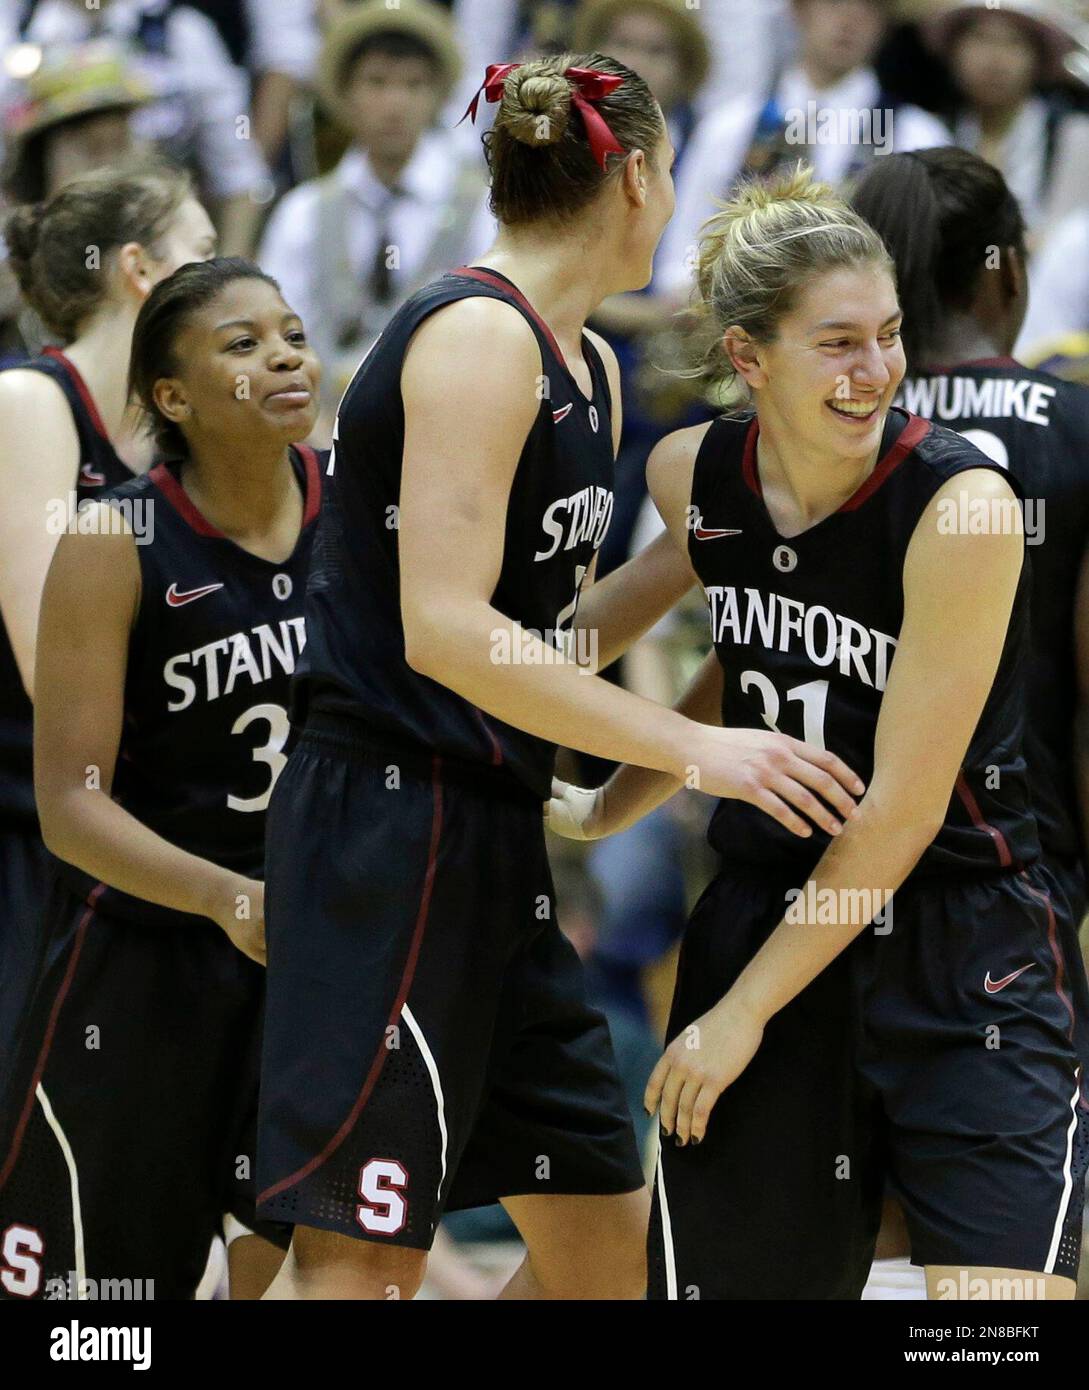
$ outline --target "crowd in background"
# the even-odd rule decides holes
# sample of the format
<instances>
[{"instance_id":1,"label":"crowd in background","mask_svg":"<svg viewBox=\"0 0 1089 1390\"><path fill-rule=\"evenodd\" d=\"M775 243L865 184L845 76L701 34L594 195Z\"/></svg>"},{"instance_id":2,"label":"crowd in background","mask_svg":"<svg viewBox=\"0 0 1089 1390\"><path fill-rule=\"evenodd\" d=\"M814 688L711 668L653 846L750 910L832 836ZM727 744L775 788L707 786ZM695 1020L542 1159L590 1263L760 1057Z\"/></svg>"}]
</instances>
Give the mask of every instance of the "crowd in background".
<instances>
[{"instance_id":1,"label":"crowd in background","mask_svg":"<svg viewBox=\"0 0 1089 1390\"><path fill-rule=\"evenodd\" d=\"M677 208L646 290L607 302L594 324L616 348L623 374L625 419L614 518L601 560L604 571L650 540L659 524L645 497L644 462L658 438L719 408L678 366L686 359L686 306L700 226L735 182L803 158L840 187L882 154L955 142L999 166L1022 204L1031 236L1030 307L1018 351L1023 360L1089 381L1089 1L946 3L936 0L489 0L0 0L3 210L47 198L74 175L153 153L188 168L216 223L221 253L252 256L280 282L324 363L324 408L315 443L328 442L337 401L362 356L404 299L443 271L482 257L493 235L481 138L490 114L458 124L489 63L547 52L604 52L644 75L662 105L677 154ZM631 830L580 853L563 841L555 866L566 928L586 958L635 1101L654 1062L668 994L670 960L694 888L708 879L701 834L708 809L696 794L684 794ZM616 678L655 700L671 702L702 655L702 612L680 610L637 648ZM50 342L0 260L0 362L18 360ZM567 770L582 781L604 772L584 765Z\"/></svg>"}]
</instances>

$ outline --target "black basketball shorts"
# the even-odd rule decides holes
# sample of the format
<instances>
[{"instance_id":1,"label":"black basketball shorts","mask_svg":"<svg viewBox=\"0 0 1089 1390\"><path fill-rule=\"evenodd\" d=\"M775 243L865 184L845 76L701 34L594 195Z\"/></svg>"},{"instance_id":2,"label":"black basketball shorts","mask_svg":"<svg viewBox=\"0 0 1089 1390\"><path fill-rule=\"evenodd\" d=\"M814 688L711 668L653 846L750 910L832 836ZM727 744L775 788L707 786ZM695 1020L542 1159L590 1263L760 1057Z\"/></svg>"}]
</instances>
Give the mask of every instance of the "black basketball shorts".
<instances>
[{"instance_id":1,"label":"black basketball shorts","mask_svg":"<svg viewBox=\"0 0 1089 1390\"><path fill-rule=\"evenodd\" d=\"M425 749L365 741L349 723L313 714L272 795L266 844L269 970L258 1140L259 1209L264 1216L373 1241L428 1250L442 1211L477 1206L515 1195L626 1193L645 1184L605 1020L585 1001L581 963L557 925L539 798L488 769L456 767Z\"/></svg>"},{"instance_id":2,"label":"black basketball shorts","mask_svg":"<svg viewBox=\"0 0 1089 1390\"><path fill-rule=\"evenodd\" d=\"M894 895L889 921L870 927L767 1024L761 1046L745 1071L717 1100L702 1144L680 1148L663 1137L655 1185L650 1241L651 1296L660 1299L847 1299L859 1297L872 1261L885 1185L904 1207L915 1265L993 1267L1076 1276L1082 1200L1089 1147L1081 1070L1072 1037L1082 994L1070 985L1082 965L1063 951L1065 902L1051 879L1036 867L1022 873L955 881L912 881ZM746 880L731 869L715 879L695 909L685 936L669 1030L671 1040L719 1000L785 914L787 886Z\"/></svg>"},{"instance_id":3,"label":"black basketball shorts","mask_svg":"<svg viewBox=\"0 0 1089 1390\"><path fill-rule=\"evenodd\" d=\"M228 1215L286 1249L290 1230L256 1222L254 1157L263 969L241 954L214 923L166 927L113 918L96 909L100 887L83 900L58 879L52 884L45 912L46 944L42 972L24 1023L15 1066L4 1088L0 1134L0 1297L53 1299L77 1296L182 1300L194 1297L214 1238Z\"/></svg>"},{"instance_id":4,"label":"black basketball shorts","mask_svg":"<svg viewBox=\"0 0 1089 1390\"><path fill-rule=\"evenodd\" d=\"M0 832L0 1079L5 1076L13 1063L15 1046L22 1018L37 977L42 949L41 930L48 875L48 852L36 831L15 827L1 827Z\"/></svg>"}]
</instances>

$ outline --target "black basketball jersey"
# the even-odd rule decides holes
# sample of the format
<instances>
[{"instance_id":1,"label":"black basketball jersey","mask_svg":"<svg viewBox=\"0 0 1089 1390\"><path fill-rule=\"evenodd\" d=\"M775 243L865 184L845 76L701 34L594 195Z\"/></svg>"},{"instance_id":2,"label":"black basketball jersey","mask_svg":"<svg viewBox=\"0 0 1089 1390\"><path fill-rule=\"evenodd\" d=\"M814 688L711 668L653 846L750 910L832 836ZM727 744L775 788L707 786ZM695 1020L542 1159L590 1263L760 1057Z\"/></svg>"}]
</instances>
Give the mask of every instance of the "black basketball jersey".
<instances>
[{"instance_id":1,"label":"black basketball jersey","mask_svg":"<svg viewBox=\"0 0 1089 1390\"><path fill-rule=\"evenodd\" d=\"M962 364L905 382L899 397L907 409L955 429L1012 474L1024 496L1026 539L1032 565L1031 650L1027 676L1028 711L1024 743L1034 808L1045 853L1070 858L1082 855L1073 755L1076 696L1074 629L1075 591L1079 569L1089 538L1089 388L1023 366L1010 357Z\"/></svg>"},{"instance_id":2,"label":"black basketball jersey","mask_svg":"<svg viewBox=\"0 0 1089 1390\"><path fill-rule=\"evenodd\" d=\"M932 497L949 478L968 469L996 466L958 435L894 408L886 421L879 460L871 475L837 511L794 538L783 539L775 529L762 497L756 460L758 424L754 416L714 421L699 451L694 469L689 553L709 604L712 639L725 673L722 713L724 725L778 730L834 752L868 783L873 773L874 734L903 619L902 573L906 552L917 523ZM1039 852L1020 743L1024 716L1023 672L1030 578L1025 563L997 675L962 765L942 829L923 855L916 873L983 872L1016 868L1035 859ZM802 840L747 802L724 799L716 808L709 835L712 844L729 863L809 873L830 841L822 830Z\"/></svg>"},{"instance_id":3,"label":"black basketball jersey","mask_svg":"<svg viewBox=\"0 0 1089 1390\"><path fill-rule=\"evenodd\" d=\"M256 556L229 540L203 517L180 485L176 464L162 464L107 495L136 533L142 593L129 644L122 734L112 787L113 798L139 820L177 847L241 874L262 879L265 814L273 785L286 759L290 682L305 641L303 604L321 488L321 462L311 449L292 450L292 459L305 499L304 522L293 554L281 564ZM99 900L102 910L147 922L185 917L109 889ZM80 890L90 882L86 874L65 865L64 875Z\"/></svg>"},{"instance_id":4,"label":"black basketball jersey","mask_svg":"<svg viewBox=\"0 0 1089 1390\"><path fill-rule=\"evenodd\" d=\"M555 746L487 715L444 686L414 672L407 663L400 610L397 528L405 422L400 386L403 361L410 339L425 319L444 306L472 295L501 299L519 309L541 345L542 367L540 410L522 450L509 497L502 567L492 603L499 611L559 650L572 623L584 575L605 535L612 511L613 453L609 386L602 361L588 338L582 341L593 380L592 399L581 392L546 324L509 280L490 272L463 268L422 289L400 309L358 370L339 407L331 478L319 527L307 604L308 644L300 675L298 717L308 709L353 717L375 735L409 739L449 757L515 777L544 799L550 792ZM496 632L496 660L518 660L518 645L512 632Z\"/></svg>"},{"instance_id":5,"label":"black basketball jersey","mask_svg":"<svg viewBox=\"0 0 1089 1390\"><path fill-rule=\"evenodd\" d=\"M73 517L80 503L132 478L133 474L114 451L94 401L80 373L64 353L54 348L46 348L41 356L5 369L36 370L56 381L68 401L79 441L80 461L69 497L56 499L57 511L53 518L42 517L43 525L64 525ZM37 823L33 792L32 755L32 705L26 694L5 627L0 622L0 824L35 830ZM32 441L28 441L28 467L34 467Z\"/></svg>"}]
</instances>

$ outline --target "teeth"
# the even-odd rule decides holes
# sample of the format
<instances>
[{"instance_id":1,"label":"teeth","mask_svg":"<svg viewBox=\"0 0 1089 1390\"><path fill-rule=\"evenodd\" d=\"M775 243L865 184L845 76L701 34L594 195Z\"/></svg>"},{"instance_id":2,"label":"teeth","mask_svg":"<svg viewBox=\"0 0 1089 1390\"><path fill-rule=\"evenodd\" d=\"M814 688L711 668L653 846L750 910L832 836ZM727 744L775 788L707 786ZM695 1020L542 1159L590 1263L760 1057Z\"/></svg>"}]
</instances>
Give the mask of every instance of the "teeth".
<instances>
[{"instance_id":1,"label":"teeth","mask_svg":"<svg viewBox=\"0 0 1089 1390\"><path fill-rule=\"evenodd\" d=\"M837 401L828 403L834 409L841 413L862 417L871 414L876 407L876 402Z\"/></svg>"}]
</instances>

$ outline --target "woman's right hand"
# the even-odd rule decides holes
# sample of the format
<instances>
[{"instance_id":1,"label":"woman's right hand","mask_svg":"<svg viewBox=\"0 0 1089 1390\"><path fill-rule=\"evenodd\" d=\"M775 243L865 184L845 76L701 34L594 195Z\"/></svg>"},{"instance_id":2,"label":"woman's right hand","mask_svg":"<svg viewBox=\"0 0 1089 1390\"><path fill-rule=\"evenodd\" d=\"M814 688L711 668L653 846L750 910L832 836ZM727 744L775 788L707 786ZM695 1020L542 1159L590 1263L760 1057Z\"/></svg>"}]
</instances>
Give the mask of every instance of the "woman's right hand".
<instances>
[{"instance_id":1,"label":"woman's right hand","mask_svg":"<svg viewBox=\"0 0 1089 1390\"><path fill-rule=\"evenodd\" d=\"M756 806L799 837L810 837L813 825L835 836L858 807L855 798L865 793L865 784L836 755L777 732L743 728L726 728L697 725L687 764L681 774L686 785L715 796L742 800Z\"/></svg>"},{"instance_id":2,"label":"woman's right hand","mask_svg":"<svg viewBox=\"0 0 1089 1390\"><path fill-rule=\"evenodd\" d=\"M605 789L601 787L589 789L575 786L553 777L551 800L544 805L544 822L552 832L569 839L585 841L601 838L608 833L604 825Z\"/></svg>"},{"instance_id":3,"label":"woman's right hand","mask_svg":"<svg viewBox=\"0 0 1089 1390\"><path fill-rule=\"evenodd\" d=\"M209 914L242 953L262 966L267 965L265 938L264 905L264 883L233 874L217 896L213 911Z\"/></svg>"}]
</instances>

